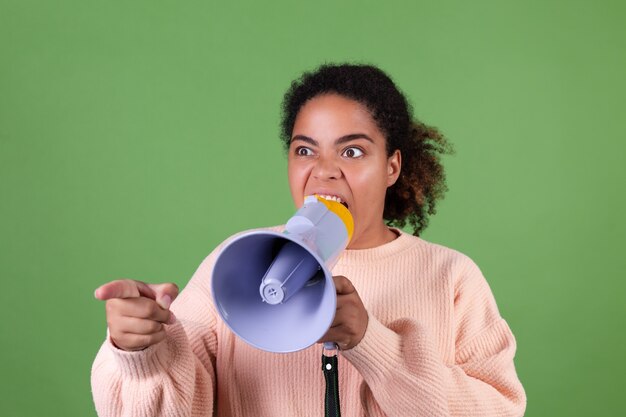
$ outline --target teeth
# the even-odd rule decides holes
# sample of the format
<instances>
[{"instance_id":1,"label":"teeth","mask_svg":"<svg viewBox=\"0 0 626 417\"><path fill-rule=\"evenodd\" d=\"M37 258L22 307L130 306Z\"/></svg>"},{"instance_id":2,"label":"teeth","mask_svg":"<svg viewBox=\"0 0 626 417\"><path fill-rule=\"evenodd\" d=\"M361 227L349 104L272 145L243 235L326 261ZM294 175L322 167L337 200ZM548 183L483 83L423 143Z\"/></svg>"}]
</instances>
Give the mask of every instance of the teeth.
<instances>
[{"instance_id":1,"label":"teeth","mask_svg":"<svg viewBox=\"0 0 626 417\"><path fill-rule=\"evenodd\" d=\"M334 201L340 203L344 203L341 198L340 198L336 196L325 195L321 195L319 196L327 200Z\"/></svg>"}]
</instances>

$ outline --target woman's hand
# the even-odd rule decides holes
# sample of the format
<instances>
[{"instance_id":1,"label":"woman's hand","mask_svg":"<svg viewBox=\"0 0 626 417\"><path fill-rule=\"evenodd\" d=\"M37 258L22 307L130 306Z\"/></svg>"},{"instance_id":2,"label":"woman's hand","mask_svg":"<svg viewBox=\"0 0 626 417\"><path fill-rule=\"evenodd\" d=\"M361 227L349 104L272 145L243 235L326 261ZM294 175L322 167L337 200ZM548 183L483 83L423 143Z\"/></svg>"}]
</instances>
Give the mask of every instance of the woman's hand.
<instances>
[{"instance_id":1,"label":"woman's hand","mask_svg":"<svg viewBox=\"0 0 626 417\"><path fill-rule=\"evenodd\" d=\"M106 314L110 337L114 345L123 350L130 351L142 350L161 341L165 338L165 330L163 325L173 323L175 319L173 314L169 310L170 304L178 296L178 288L174 283L156 284L148 284L140 281L130 280L115 280L101 286L95 291L95 297L101 300L106 300Z\"/></svg>"},{"instance_id":2,"label":"woman's hand","mask_svg":"<svg viewBox=\"0 0 626 417\"><path fill-rule=\"evenodd\" d=\"M330 328L327 332L318 342L335 342L341 350L347 350L353 348L360 342L364 335L368 324L368 314L355 288L349 280L343 276L334 276L333 278L337 294L337 306L334 320Z\"/></svg>"}]
</instances>

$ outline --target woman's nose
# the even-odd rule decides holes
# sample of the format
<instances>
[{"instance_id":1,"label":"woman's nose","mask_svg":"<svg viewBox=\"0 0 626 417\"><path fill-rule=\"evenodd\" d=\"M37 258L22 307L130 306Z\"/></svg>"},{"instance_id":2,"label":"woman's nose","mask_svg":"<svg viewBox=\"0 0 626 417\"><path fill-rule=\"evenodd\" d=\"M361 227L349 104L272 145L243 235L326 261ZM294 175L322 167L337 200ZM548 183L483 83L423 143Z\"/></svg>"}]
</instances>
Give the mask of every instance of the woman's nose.
<instances>
[{"instance_id":1,"label":"woman's nose","mask_svg":"<svg viewBox=\"0 0 626 417\"><path fill-rule=\"evenodd\" d=\"M323 157L319 157L316 162L315 166L313 168L313 176L318 179L321 180L337 179L341 177L342 173L337 161L334 160L334 158Z\"/></svg>"}]
</instances>

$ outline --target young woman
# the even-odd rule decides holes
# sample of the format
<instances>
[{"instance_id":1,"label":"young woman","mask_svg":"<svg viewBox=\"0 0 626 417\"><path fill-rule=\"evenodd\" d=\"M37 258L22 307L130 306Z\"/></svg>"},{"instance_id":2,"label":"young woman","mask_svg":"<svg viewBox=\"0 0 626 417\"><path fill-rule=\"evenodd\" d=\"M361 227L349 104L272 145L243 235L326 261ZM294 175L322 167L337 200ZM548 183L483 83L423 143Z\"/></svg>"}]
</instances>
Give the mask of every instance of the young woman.
<instances>
[{"instance_id":1,"label":"young woman","mask_svg":"<svg viewBox=\"0 0 626 417\"><path fill-rule=\"evenodd\" d=\"M342 360L339 382L342 416L521 416L527 400L514 368L515 340L506 322L502 319L488 285L477 266L465 254L418 238L445 190L444 173L438 156L449 149L440 132L412 119L410 106L389 77L376 67L362 65L325 65L293 82L283 102L282 134L288 154L288 177L293 200L298 208L306 195L316 194L340 199L352 213L355 226L353 238L333 269L337 293L337 309L333 325L320 340L337 342ZM324 381L319 367L320 345L290 354L275 354L257 350L238 339L217 316L209 292L212 266L221 245L203 262L179 297L173 284L148 284L132 280L113 281L96 289L96 297L106 301L108 335L91 369L94 400L100 416L316 416L324 415ZM408 223L414 228L414 236L398 229Z\"/></svg>"}]
</instances>

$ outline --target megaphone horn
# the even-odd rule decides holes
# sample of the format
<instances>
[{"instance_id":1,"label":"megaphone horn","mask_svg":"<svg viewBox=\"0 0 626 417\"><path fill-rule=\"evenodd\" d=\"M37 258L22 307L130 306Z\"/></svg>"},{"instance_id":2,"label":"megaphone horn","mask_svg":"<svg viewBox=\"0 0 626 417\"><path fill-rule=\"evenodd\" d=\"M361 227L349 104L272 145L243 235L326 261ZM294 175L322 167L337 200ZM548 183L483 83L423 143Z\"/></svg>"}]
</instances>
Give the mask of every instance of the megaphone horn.
<instances>
[{"instance_id":1,"label":"megaphone horn","mask_svg":"<svg viewBox=\"0 0 626 417\"><path fill-rule=\"evenodd\" d=\"M307 196L303 205L288 221L284 233L259 230L245 233L234 238L222 249L215 262L212 273L211 289L215 305L219 315L235 334L249 344L262 350L285 353L305 349L319 340L326 332L333 322L336 306L336 292L330 270L351 239L354 225L351 214L343 204L317 196Z\"/></svg>"}]
</instances>

